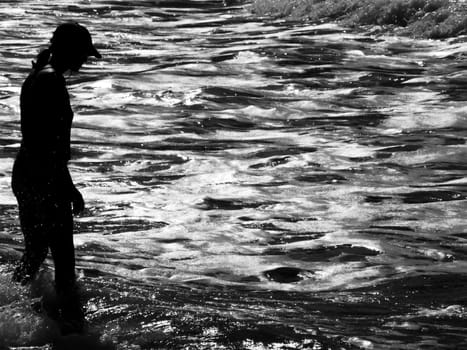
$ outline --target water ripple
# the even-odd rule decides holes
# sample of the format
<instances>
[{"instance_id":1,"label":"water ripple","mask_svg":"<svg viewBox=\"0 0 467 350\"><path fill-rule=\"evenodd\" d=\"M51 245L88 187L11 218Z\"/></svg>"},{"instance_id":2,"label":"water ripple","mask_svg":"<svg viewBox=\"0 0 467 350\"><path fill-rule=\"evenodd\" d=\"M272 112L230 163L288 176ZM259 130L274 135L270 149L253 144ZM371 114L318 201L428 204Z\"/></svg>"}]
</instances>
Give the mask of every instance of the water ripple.
<instances>
[{"instance_id":1,"label":"water ripple","mask_svg":"<svg viewBox=\"0 0 467 350\"><path fill-rule=\"evenodd\" d=\"M14 197L10 189L11 166L20 141L18 99L20 86L37 51L46 44L55 23L75 19L89 27L103 60L91 60L79 75L67 76L75 114L71 171L87 202L87 212L76 220L77 261L90 325L103 336L123 348L140 348L251 349L369 348L386 349L402 346L408 349L465 347L466 196L465 80L465 43L427 41L350 33L335 25L292 23L254 18L242 1L119 1L101 0L69 2L11 1L0 9L0 121L1 279L6 287L0 288L0 332L12 347L52 342L56 330L45 327L47 321L31 315L23 301L25 290L8 284L12 261L18 258L21 242ZM51 289L50 261L40 281ZM103 341L87 338L80 340L103 348Z\"/></svg>"}]
</instances>

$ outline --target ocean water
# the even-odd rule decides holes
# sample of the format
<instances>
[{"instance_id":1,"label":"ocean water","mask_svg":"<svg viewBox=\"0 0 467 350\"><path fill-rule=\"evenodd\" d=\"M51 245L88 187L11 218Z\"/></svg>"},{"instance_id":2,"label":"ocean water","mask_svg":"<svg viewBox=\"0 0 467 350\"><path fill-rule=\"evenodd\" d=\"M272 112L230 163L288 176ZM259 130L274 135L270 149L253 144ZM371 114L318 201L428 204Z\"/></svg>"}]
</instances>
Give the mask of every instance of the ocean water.
<instances>
[{"instance_id":1,"label":"ocean water","mask_svg":"<svg viewBox=\"0 0 467 350\"><path fill-rule=\"evenodd\" d=\"M253 17L246 3L237 0L135 1L88 0L64 1L17 0L0 2L0 342L0 348L25 349L254 349L467 349L467 138L467 44L465 36L441 42L377 35L372 29L351 32L332 24L312 25ZM103 58L99 60L90 59L80 73L66 76L75 113L70 170L86 201L87 211L76 219L75 240L79 278L88 324L86 335L62 337L52 319L31 309L30 304L42 296L53 299L53 263L49 258L34 285L23 287L10 283L12 266L21 254L22 242L15 199L10 188L12 164L19 145L19 90L37 52L46 45L56 24L73 19L88 27Z\"/></svg>"}]
</instances>

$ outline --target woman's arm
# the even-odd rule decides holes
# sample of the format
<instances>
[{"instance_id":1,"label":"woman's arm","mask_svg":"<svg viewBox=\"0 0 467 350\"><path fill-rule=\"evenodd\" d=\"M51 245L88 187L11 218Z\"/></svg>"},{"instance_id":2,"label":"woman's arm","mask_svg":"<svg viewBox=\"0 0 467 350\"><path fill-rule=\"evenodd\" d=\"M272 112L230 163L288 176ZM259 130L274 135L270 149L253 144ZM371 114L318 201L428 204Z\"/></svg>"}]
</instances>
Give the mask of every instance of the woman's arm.
<instances>
[{"instance_id":1,"label":"woman's arm","mask_svg":"<svg viewBox=\"0 0 467 350\"><path fill-rule=\"evenodd\" d=\"M65 180L66 184L66 188L68 188L70 192L70 196L72 204L73 213L75 214L79 214L80 213L84 210L85 206L84 200L81 194L74 184L72 180L71 175L69 171L68 166L65 164L63 168L63 177Z\"/></svg>"}]
</instances>

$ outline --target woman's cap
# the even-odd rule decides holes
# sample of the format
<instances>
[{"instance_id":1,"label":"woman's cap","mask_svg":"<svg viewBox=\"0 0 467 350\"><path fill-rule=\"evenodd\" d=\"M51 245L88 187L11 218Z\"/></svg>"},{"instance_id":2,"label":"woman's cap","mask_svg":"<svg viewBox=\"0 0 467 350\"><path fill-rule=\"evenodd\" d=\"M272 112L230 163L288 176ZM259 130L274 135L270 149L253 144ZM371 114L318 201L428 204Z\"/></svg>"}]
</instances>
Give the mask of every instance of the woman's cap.
<instances>
[{"instance_id":1,"label":"woman's cap","mask_svg":"<svg viewBox=\"0 0 467 350\"><path fill-rule=\"evenodd\" d=\"M70 22L59 25L56 29L51 40L52 47L70 47L77 48L81 50L89 56L93 56L97 58L101 58L101 55L93 45L91 36L88 30L83 26L75 22Z\"/></svg>"}]
</instances>

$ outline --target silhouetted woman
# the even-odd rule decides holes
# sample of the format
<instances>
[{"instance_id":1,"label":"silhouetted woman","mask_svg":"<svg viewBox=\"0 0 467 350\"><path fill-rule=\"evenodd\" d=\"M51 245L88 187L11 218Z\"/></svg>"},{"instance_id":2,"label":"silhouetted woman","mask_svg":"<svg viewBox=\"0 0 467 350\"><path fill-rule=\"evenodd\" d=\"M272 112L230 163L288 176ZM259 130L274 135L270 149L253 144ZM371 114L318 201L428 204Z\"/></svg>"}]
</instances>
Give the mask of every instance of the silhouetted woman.
<instances>
[{"instance_id":1,"label":"silhouetted woman","mask_svg":"<svg viewBox=\"0 0 467 350\"><path fill-rule=\"evenodd\" d=\"M24 236L25 251L13 275L15 281L25 283L33 279L50 250L53 258L55 269L55 286L59 302L60 316L64 319L82 317L82 310L75 292L75 262L73 238L73 216L84 209L83 197L73 183L67 165L70 158L70 132L73 116L63 72L70 70L77 72L89 56L101 57L93 45L90 35L86 28L76 23L65 23L57 27L52 37L50 47L39 54L31 72L23 84L20 97L22 142L13 167L12 188L18 202L21 228Z\"/></svg>"}]
</instances>

